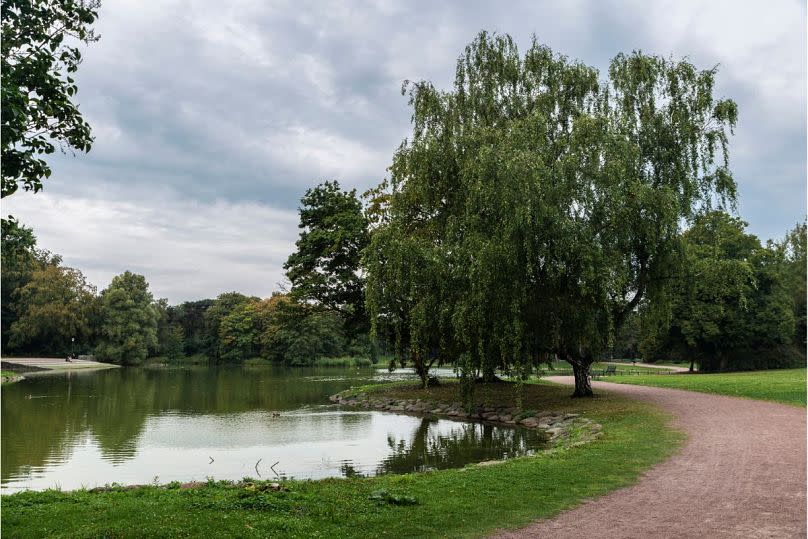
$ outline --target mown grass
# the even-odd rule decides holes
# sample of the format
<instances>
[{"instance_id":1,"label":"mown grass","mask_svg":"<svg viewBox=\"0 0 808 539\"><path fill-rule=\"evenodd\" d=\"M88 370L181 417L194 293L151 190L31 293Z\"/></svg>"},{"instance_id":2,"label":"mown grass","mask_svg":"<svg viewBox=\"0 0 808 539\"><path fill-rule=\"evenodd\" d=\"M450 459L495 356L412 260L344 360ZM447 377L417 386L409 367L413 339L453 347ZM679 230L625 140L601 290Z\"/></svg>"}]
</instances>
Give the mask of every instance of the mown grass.
<instances>
[{"instance_id":1,"label":"mown grass","mask_svg":"<svg viewBox=\"0 0 808 539\"><path fill-rule=\"evenodd\" d=\"M707 374L692 374L686 373L667 375L610 376L603 380L611 382L671 388L773 401L795 405L806 406L806 368Z\"/></svg>"},{"instance_id":2,"label":"mown grass","mask_svg":"<svg viewBox=\"0 0 808 539\"><path fill-rule=\"evenodd\" d=\"M520 406L525 409L579 412L603 425L602 437L589 444L511 460L492 466L472 466L462 469L377 477L283 482L284 491L274 492L255 482L250 485L212 482L202 488L186 489L151 486L102 492L24 492L2 497L2 530L10 537L269 537L481 537L496 529L516 527L539 518L548 517L591 498L635 482L642 472L676 450L683 436L666 426L668 417L652 406L602 391L594 399L569 399L570 388L542 383L520 385L504 383L477 388L477 402ZM389 385L372 389L392 396L449 401L458 401L455 383L422 390L409 385ZM374 500L373 493L381 490L390 494L390 499L414 497L418 504L399 506Z\"/></svg>"}]
</instances>

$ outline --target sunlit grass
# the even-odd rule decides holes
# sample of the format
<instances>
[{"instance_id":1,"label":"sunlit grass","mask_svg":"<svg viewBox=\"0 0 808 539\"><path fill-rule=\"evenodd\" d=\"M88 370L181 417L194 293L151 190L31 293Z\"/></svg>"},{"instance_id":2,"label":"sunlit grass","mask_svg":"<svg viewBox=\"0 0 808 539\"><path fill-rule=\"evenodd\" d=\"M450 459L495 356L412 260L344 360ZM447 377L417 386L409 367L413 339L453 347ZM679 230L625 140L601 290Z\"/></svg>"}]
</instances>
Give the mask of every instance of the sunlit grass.
<instances>
[{"instance_id":1,"label":"sunlit grass","mask_svg":"<svg viewBox=\"0 0 808 539\"><path fill-rule=\"evenodd\" d=\"M706 374L692 374L686 373L670 375L609 376L607 381L612 382L682 389L694 391L774 401L797 405L806 406L806 368L742 372Z\"/></svg>"}]
</instances>

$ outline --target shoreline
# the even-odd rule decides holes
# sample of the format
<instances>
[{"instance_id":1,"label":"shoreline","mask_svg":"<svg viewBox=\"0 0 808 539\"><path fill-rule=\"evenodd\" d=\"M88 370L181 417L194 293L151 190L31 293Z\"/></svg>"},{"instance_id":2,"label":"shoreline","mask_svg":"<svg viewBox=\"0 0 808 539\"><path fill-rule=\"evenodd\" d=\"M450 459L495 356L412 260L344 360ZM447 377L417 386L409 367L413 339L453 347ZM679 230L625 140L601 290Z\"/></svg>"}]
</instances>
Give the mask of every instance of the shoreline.
<instances>
[{"instance_id":1,"label":"shoreline","mask_svg":"<svg viewBox=\"0 0 808 539\"><path fill-rule=\"evenodd\" d=\"M20 375L39 375L68 372L99 370L114 368L120 368L119 365L95 361L76 359L68 362L63 358L1 358L0 363L2 370L10 371Z\"/></svg>"},{"instance_id":2,"label":"shoreline","mask_svg":"<svg viewBox=\"0 0 808 539\"><path fill-rule=\"evenodd\" d=\"M600 437L603 426L578 413L555 411L545 411L525 410L511 406L476 406L473 412L468 413L460 402L443 403L424 399L408 399L372 396L370 392L351 389L329 396L329 401L340 405L398 414L422 416L481 423L543 431L547 434L550 451L558 447L574 447L588 443Z\"/></svg>"}]
</instances>

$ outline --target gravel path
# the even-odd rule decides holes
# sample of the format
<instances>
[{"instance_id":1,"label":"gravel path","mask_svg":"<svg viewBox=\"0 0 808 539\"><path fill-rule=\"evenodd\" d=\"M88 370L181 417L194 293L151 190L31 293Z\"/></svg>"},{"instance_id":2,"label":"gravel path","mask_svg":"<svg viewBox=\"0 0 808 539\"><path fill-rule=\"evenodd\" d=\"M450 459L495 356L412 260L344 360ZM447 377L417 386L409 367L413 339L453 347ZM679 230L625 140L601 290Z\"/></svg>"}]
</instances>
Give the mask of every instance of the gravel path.
<instances>
[{"instance_id":1,"label":"gravel path","mask_svg":"<svg viewBox=\"0 0 808 539\"><path fill-rule=\"evenodd\" d=\"M688 439L682 450L672 458L648 471L637 484L593 500L548 520L538 521L525 528L503 534L498 537L585 538L777 538L806 537L806 408L761 401L661 388L594 382L592 387L612 391L655 404L675 415L673 426L687 433ZM548 377L549 380L570 384L572 377Z\"/></svg>"}]
</instances>

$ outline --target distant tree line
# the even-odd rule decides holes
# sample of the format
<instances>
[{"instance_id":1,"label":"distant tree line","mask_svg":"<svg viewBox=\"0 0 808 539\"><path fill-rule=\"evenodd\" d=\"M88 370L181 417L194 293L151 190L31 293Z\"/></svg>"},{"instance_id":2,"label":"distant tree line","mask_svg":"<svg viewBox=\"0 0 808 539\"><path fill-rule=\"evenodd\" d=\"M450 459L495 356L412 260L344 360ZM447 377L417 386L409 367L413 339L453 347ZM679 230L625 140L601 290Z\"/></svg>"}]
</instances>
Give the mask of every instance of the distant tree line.
<instances>
[{"instance_id":1,"label":"distant tree line","mask_svg":"<svg viewBox=\"0 0 808 539\"><path fill-rule=\"evenodd\" d=\"M328 182L309 191L303 199L301 211L302 231L297 251L288 259L288 275L293 285L291 293L276 293L264 299L235 292L223 293L219 297L173 305L152 296L145 277L127 271L113 278L111 284L98 295L79 270L63 266L61 257L37 248L34 232L11 217L2 221L2 344L4 355L32 355L65 356L72 353L94 354L98 359L124 365L138 365L149 357L160 356L174 362L193 355L215 362L239 362L251 358L262 358L275 364L310 365L318 359L348 356L375 360L375 348L370 344L362 280L356 268L368 233L360 203L354 191L342 192L336 182Z\"/></svg>"}]
</instances>

